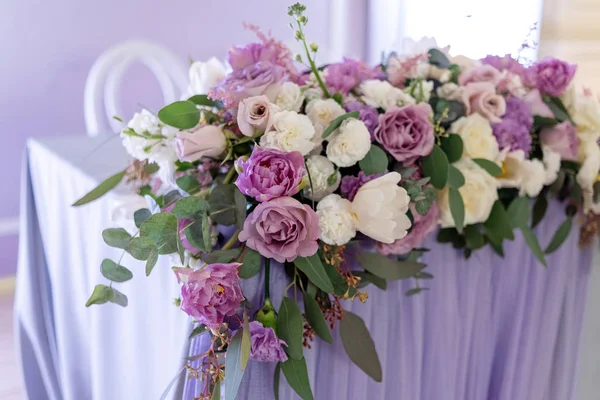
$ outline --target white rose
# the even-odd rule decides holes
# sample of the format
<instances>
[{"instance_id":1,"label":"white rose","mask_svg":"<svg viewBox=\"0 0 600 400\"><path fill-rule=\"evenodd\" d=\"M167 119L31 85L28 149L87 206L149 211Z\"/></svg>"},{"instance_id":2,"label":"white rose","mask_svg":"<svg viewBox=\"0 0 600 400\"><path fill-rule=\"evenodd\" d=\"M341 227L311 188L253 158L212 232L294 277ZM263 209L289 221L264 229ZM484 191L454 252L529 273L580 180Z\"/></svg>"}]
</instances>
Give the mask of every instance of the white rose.
<instances>
[{"instance_id":1,"label":"white rose","mask_svg":"<svg viewBox=\"0 0 600 400\"><path fill-rule=\"evenodd\" d=\"M405 93L400 89L393 86L388 82L373 79L364 81L359 88L362 95L362 100L368 105L386 110L391 107L396 106L400 106L410 104L415 104L415 99Z\"/></svg>"},{"instance_id":2,"label":"white rose","mask_svg":"<svg viewBox=\"0 0 600 400\"><path fill-rule=\"evenodd\" d=\"M216 58L214 56L205 62L195 62L190 66L189 73L190 83L188 90L190 96L200 94L207 94L212 87L213 87L222 79L227 75L227 70L224 64Z\"/></svg>"},{"instance_id":3,"label":"white rose","mask_svg":"<svg viewBox=\"0 0 600 400\"><path fill-rule=\"evenodd\" d=\"M471 158L482 158L490 160L495 160L499 153L498 144L494 135L489 121L477 113L466 117L462 117L451 125L450 131L459 135L463 142L463 156Z\"/></svg>"},{"instance_id":4,"label":"white rose","mask_svg":"<svg viewBox=\"0 0 600 400\"><path fill-rule=\"evenodd\" d=\"M260 138L260 145L263 147L276 149L285 152L297 151L306 156L314 147L312 140L315 133L315 130L310 120L307 116L290 111L281 111L273 114L269 122L266 133Z\"/></svg>"},{"instance_id":5,"label":"white rose","mask_svg":"<svg viewBox=\"0 0 600 400\"><path fill-rule=\"evenodd\" d=\"M109 217L111 222L116 226L124 229L133 236L138 230L134 221L134 213L139 210L147 207L147 203L144 197L136 194L132 194L130 195L116 195L112 197L109 212Z\"/></svg>"},{"instance_id":6,"label":"white rose","mask_svg":"<svg viewBox=\"0 0 600 400\"><path fill-rule=\"evenodd\" d=\"M410 199L405 189L398 186L401 176L396 172L390 172L383 176L366 183L357 192L352 203L352 210L355 220L355 229L382 243L391 243L406 236L407 232L411 225L410 220L407 215Z\"/></svg>"},{"instance_id":7,"label":"white rose","mask_svg":"<svg viewBox=\"0 0 600 400\"><path fill-rule=\"evenodd\" d=\"M310 186L310 181L304 189L304 196L313 200L318 201L336 190L339 186L341 179L341 174L335 170L333 163L323 156L319 155L312 155L306 161L306 165L312 181L312 190ZM335 181L329 186L329 179L335 174Z\"/></svg>"},{"instance_id":8,"label":"white rose","mask_svg":"<svg viewBox=\"0 0 600 400\"><path fill-rule=\"evenodd\" d=\"M320 144L322 141L322 133L330 124L334 119L346 113L345 111L334 99L316 99L309 102L306 107L306 114L314 125L317 132L315 136L319 139L314 140L316 144Z\"/></svg>"},{"instance_id":9,"label":"white rose","mask_svg":"<svg viewBox=\"0 0 600 400\"><path fill-rule=\"evenodd\" d=\"M532 160L524 160L521 164L521 173L523 177L519 193L520 197L526 195L533 198L540 194L546 180L546 172L543 162L537 159Z\"/></svg>"},{"instance_id":10,"label":"white rose","mask_svg":"<svg viewBox=\"0 0 600 400\"><path fill-rule=\"evenodd\" d=\"M320 239L326 244L339 246L347 244L356 234L352 212L352 203L336 194L330 194L324 198L318 203L316 213L319 219L319 225L321 232Z\"/></svg>"},{"instance_id":11,"label":"white rose","mask_svg":"<svg viewBox=\"0 0 600 400\"><path fill-rule=\"evenodd\" d=\"M576 179L582 189L584 212L586 213L590 211L596 212L600 211L600 206L598 203L594 203L593 196L593 186L598 176L600 169L600 147L597 145L588 145L584 151L584 160L578 172Z\"/></svg>"},{"instance_id":12,"label":"white rose","mask_svg":"<svg viewBox=\"0 0 600 400\"><path fill-rule=\"evenodd\" d=\"M363 122L354 118L350 118L343 121L338 131L333 133L334 137L330 141L326 149L327 158L339 167L348 167L354 165L359 161L363 159L369 151L371 146L370 134L367 128Z\"/></svg>"},{"instance_id":13,"label":"white rose","mask_svg":"<svg viewBox=\"0 0 600 400\"><path fill-rule=\"evenodd\" d=\"M466 158L465 157L453 164L463 175L465 179L465 183L459 190L464 202L465 214L464 224L469 225L486 221L488 218L494 203L498 198L497 187L496 180L488 173L470 159ZM442 227L454 227L455 223L450 210L448 196L448 188L438 192L438 204L440 211L440 217L439 221Z\"/></svg>"},{"instance_id":14,"label":"white rose","mask_svg":"<svg viewBox=\"0 0 600 400\"><path fill-rule=\"evenodd\" d=\"M561 155L553 150L546 146L542 146L543 157L543 161L546 172L546 176L543 184L548 185L552 183L557 179L561 164Z\"/></svg>"},{"instance_id":15,"label":"white rose","mask_svg":"<svg viewBox=\"0 0 600 400\"><path fill-rule=\"evenodd\" d=\"M301 107L304 100L300 87L296 84L292 82L286 82L282 84L278 94L277 95L274 103L278 106L283 110L299 112Z\"/></svg>"},{"instance_id":16,"label":"white rose","mask_svg":"<svg viewBox=\"0 0 600 400\"><path fill-rule=\"evenodd\" d=\"M175 162L177 159L174 140L178 129L162 124L155 115L144 109L141 113L135 113L133 117L129 122L126 129L123 130L120 135L124 146L129 154L134 158L141 161L145 160L158 163L164 163Z\"/></svg>"},{"instance_id":17,"label":"white rose","mask_svg":"<svg viewBox=\"0 0 600 400\"><path fill-rule=\"evenodd\" d=\"M450 100L462 101L462 91L460 87L456 83L450 82L438 87L437 92L438 97Z\"/></svg>"}]
</instances>

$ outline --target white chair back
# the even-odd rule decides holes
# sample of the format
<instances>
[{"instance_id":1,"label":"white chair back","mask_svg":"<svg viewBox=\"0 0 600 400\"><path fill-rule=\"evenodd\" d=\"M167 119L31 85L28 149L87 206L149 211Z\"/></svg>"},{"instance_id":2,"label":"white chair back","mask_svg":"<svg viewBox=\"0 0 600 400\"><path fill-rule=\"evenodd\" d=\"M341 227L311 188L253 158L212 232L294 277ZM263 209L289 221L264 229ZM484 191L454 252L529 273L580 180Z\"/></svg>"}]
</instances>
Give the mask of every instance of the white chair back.
<instances>
[{"instance_id":1,"label":"white chair back","mask_svg":"<svg viewBox=\"0 0 600 400\"><path fill-rule=\"evenodd\" d=\"M188 83L188 75L185 62L168 49L150 42L138 40L130 40L114 46L105 51L96 61L89 72L85 87L84 102L84 108L86 128L89 136L98 136L120 131L122 127L121 123L111 118L119 113L118 90L127 69L135 62L140 62L153 72L162 90L165 105L178 100L187 89Z\"/></svg>"}]
</instances>

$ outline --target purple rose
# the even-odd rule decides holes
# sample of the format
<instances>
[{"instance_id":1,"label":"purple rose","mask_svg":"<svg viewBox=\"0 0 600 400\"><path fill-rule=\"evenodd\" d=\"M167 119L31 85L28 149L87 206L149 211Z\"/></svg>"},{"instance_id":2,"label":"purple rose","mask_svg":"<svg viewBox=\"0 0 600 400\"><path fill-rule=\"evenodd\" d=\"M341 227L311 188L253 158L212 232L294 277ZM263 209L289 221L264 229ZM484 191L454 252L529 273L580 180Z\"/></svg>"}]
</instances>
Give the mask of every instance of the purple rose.
<instances>
[{"instance_id":1,"label":"purple rose","mask_svg":"<svg viewBox=\"0 0 600 400\"><path fill-rule=\"evenodd\" d=\"M256 43L251 43L245 46L235 46L230 49L228 53L228 61L233 70L240 70L262 61L266 61L275 64L277 63L277 50L271 46L268 46L260 42L254 42Z\"/></svg>"},{"instance_id":2,"label":"purple rose","mask_svg":"<svg viewBox=\"0 0 600 400\"><path fill-rule=\"evenodd\" d=\"M375 139L374 134L376 128L379 122L379 114L375 108L369 106L357 101L346 103L345 108L346 112L359 111L359 120L363 121L370 133L372 142Z\"/></svg>"},{"instance_id":3,"label":"purple rose","mask_svg":"<svg viewBox=\"0 0 600 400\"><path fill-rule=\"evenodd\" d=\"M432 110L429 104L425 103L420 103L415 105L410 105L402 107L391 107L383 114L379 115L379 124L375 131L375 138L397 161L411 163L420 157L430 154L433 148L435 135L430 118Z\"/></svg>"},{"instance_id":4,"label":"purple rose","mask_svg":"<svg viewBox=\"0 0 600 400\"><path fill-rule=\"evenodd\" d=\"M344 57L343 62L331 64L326 68L326 75L325 79L326 85L335 91L347 94L364 80L376 78L379 74L379 68L374 68L370 67L360 60Z\"/></svg>"},{"instance_id":5,"label":"purple rose","mask_svg":"<svg viewBox=\"0 0 600 400\"><path fill-rule=\"evenodd\" d=\"M481 65L466 70L461 73L458 79L458 83L463 87L469 83L480 82L487 82L491 83L495 85L499 82L500 78L500 72L494 67L490 65Z\"/></svg>"},{"instance_id":6,"label":"purple rose","mask_svg":"<svg viewBox=\"0 0 600 400\"><path fill-rule=\"evenodd\" d=\"M528 72L532 81L540 92L555 97L561 96L565 91L569 85L577 69L576 65L569 64L563 61L550 57L545 58L533 64L530 68Z\"/></svg>"},{"instance_id":7,"label":"purple rose","mask_svg":"<svg viewBox=\"0 0 600 400\"><path fill-rule=\"evenodd\" d=\"M484 58L480 60L484 65L488 65L492 66L498 70L502 71L506 70L510 72L520 76L524 76L526 71L526 67L521 64L509 54L502 57L499 56L489 55Z\"/></svg>"},{"instance_id":8,"label":"purple rose","mask_svg":"<svg viewBox=\"0 0 600 400\"><path fill-rule=\"evenodd\" d=\"M278 92L286 71L283 67L266 61L261 61L245 68L234 71L219 82L217 86L210 91L209 96L214 99L223 101L228 106L236 106L243 99L255 96L266 95L272 102Z\"/></svg>"},{"instance_id":9,"label":"purple rose","mask_svg":"<svg viewBox=\"0 0 600 400\"><path fill-rule=\"evenodd\" d=\"M552 150L560 155L563 160L577 161L579 148L579 140L576 133L576 128L569 121L565 121L554 126L543 129L540 133L540 140L543 146L547 146Z\"/></svg>"},{"instance_id":10,"label":"purple rose","mask_svg":"<svg viewBox=\"0 0 600 400\"><path fill-rule=\"evenodd\" d=\"M275 198L285 196L292 196L297 193L301 188L306 171L304 164L304 158L300 152L294 151L285 153L274 149L264 149L258 146L255 146L251 155L248 159L244 160L240 158L236 163L236 169L241 170L235 183L243 194L256 198L260 202L268 201Z\"/></svg>"},{"instance_id":11,"label":"purple rose","mask_svg":"<svg viewBox=\"0 0 600 400\"><path fill-rule=\"evenodd\" d=\"M240 264L236 263L228 264L212 264L197 270L189 268L173 268L179 283L182 283L181 292L181 309L195 319L210 328L215 329L221 325L226 317L234 315L244 299L241 287L238 268Z\"/></svg>"},{"instance_id":12,"label":"purple rose","mask_svg":"<svg viewBox=\"0 0 600 400\"><path fill-rule=\"evenodd\" d=\"M273 329L264 327L259 321L252 321L250 324L251 344L250 355L252 359L263 362L284 362L287 360L287 356L282 346L286 345L285 341L277 337Z\"/></svg>"},{"instance_id":13,"label":"purple rose","mask_svg":"<svg viewBox=\"0 0 600 400\"><path fill-rule=\"evenodd\" d=\"M265 257L272 258L281 263L285 261L293 261L297 256L307 257L315 254L318 249L317 241L320 235L318 217L311 207L303 204L291 197L281 197L259 204L256 208L246 219L243 229L239 235L239 240L246 243L249 248L257 251Z\"/></svg>"},{"instance_id":14,"label":"purple rose","mask_svg":"<svg viewBox=\"0 0 600 400\"><path fill-rule=\"evenodd\" d=\"M341 195L350 201L353 201L355 196L358 191L365 183L383 176L383 174L379 174L365 175L363 171L360 171L356 177L349 175L343 177L341 181L340 192L341 190Z\"/></svg>"},{"instance_id":15,"label":"purple rose","mask_svg":"<svg viewBox=\"0 0 600 400\"><path fill-rule=\"evenodd\" d=\"M378 242L377 245L377 249L381 254L386 255L394 254L397 255L405 254L415 248L417 248L422 245L426 238L436 229L439 212L437 204L433 202L426 216L422 216L417 212L413 204L410 205L410 209L412 213L414 220L412 229L404 238L397 240L390 244Z\"/></svg>"}]
</instances>

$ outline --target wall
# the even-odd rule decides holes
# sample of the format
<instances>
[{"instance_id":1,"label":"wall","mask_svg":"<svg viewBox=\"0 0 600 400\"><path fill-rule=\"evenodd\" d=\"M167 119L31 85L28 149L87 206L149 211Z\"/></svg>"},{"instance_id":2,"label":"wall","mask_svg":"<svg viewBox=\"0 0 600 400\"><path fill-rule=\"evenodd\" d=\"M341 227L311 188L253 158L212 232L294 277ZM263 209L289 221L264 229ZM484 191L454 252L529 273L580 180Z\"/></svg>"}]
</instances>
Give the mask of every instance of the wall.
<instances>
[{"instance_id":1,"label":"wall","mask_svg":"<svg viewBox=\"0 0 600 400\"><path fill-rule=\"evenodd\" d=\"M285 41L293 39L286 10L293 1L263 0L259 2L210 0L114 0L92 1L65 0L41 1L3 0L0 5L0 118L2 129L0 133L0 181L2 185L0 200L0 277L15 272L16 265L20 167L25 142L29 137L41 138L72 135L85 135L82 98L86 76L95 59L111 45L127 39L148 39L168 47L183 58L204 59L214 55L224 57L230 44L241 44L254 40L254 35L243 28L242 21L254 23ZM161 105L159 90L149 71L139 67L131 70L123 89L123 116L127 117L140 103L156 111ZM327 48L328 1L304 0L308 8L309 23L307 35Z\"/></svg>"}]
</instances>

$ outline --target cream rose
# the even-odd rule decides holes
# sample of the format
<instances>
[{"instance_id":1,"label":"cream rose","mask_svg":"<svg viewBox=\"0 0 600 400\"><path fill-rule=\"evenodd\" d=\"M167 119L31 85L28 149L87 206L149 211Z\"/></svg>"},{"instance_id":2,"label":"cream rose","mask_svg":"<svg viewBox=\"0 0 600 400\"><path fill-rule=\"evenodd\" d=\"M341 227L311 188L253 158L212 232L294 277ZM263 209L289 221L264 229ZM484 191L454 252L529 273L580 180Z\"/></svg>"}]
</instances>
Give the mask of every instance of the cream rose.
<instances>
[{"instance_id":1,"label":"cream rose","mask_svg":"<svg viewBox=\"0 0 600 400\"><path fill-rule=\"evenodd\" d=\"M355 221L356 230L382 243L391 243L406 236L407 232L411 225L410 220L407 215L410 199L405 189L398 186L401 176L396 172L390 172L383 176L366 183L357 192L352 203L352 210Z\"/></svg>"},{"instance_id":2,"label":"cream rose","mask_svg":"<svg viewBox=\"0 0 600 400\"><path fill-rule=\"evenodd\" d=\"M496 180L488 173L471 160L472 159L464 158L453 164L463 175L465 179L465 183L459 190L464 202L465 214L464 224L468 225L483 222L487 220L491 211L494 202L498 199L497 186ZM440 217L439 221L442 227L454 227L455 223L450 210L448 196L448 188L438 192L438 204L440 211Z\"/></svg>"},{"instance_id":3,"label":"cream rose","mask_svg":"<svg viewBox=\"0 0 600 400\"><path fill-rule=\"evenodd\" d=\"M482 158L490 160L495 160L499 153L499 149L497 141L493 134L492 127L487 119L478 114L473 114L467 117L462 117L453 123L450 129L450 132L458 134L461 138L463 142L463 156L471 158Z\"/></svg>"}]
</instances>

